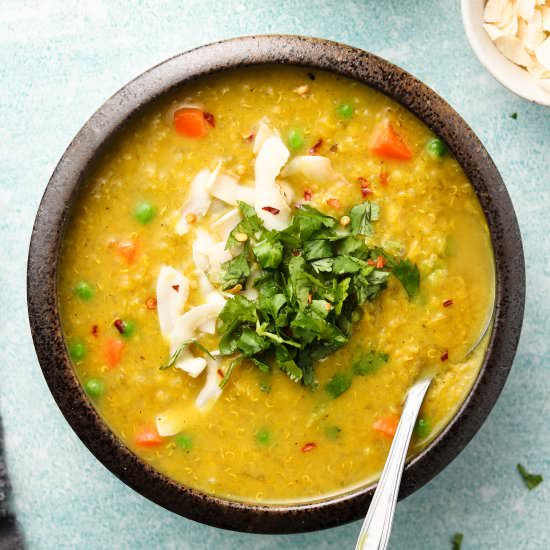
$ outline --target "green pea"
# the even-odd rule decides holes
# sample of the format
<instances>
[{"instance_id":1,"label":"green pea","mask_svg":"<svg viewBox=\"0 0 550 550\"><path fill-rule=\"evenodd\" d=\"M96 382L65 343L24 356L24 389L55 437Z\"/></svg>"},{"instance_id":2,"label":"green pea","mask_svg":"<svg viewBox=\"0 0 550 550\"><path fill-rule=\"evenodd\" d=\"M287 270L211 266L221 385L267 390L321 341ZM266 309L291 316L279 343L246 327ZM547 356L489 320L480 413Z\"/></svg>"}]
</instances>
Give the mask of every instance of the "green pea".
<instances>
[{"instance_id":1,"label":"green pea","mask_svg":"<svg viewBox=\"0 0 550 550\"><path fill-rule=\"evenodd\" d=\"M178 446L183 450L186 452L190 452L192 450L193 446L193 442L191 437L190 436L183 433L179 433L175 438L175 441Z\"/></svg>"},{"instance_id":2,"label":"green pea","mask_svg":"<svg viewBox=\"0 0 550 550\"><path fill-rule=\"evenodd\" d=\"M129 338L136 332L137 326L135 322L136 321L130 320L132 319L122 320L123 329L122 336L125 338Z\"/></svg>"},{"instance_id":3,"label":"green pea","mask_svg":"<svg viewBox=\"0 0 550 550\"><path fill-rule=\"evenodd\" d=\"M431 430L431 426L430 422L426 419L421 416L417 421L415 428L415 433L418 438L423 439L429 436Z\"/></svg>"},{"instance_id":4,"label":"green pea","mask_svg":"<svg viewBox=\"0 0 550 550\"><path fill-rule=\"evenodd\" d=\"M133 213L135 219L139 222L145 225L151 222L155 216L156 212L154 206L150 203L146 201L140 201L135 207Z\"/></svg>"},{"instance_id":5,"label":"green pea","mask_svg":"<svg viewBox=\"0 0 550 550\"><path fill-rule=\"evenodd\" d=\"M332 426L327 426L325 429L325 434L328 439L334 440L339 438L342 431L341 428L335 425L330 425Z\"/></svg>"},{"instance_id":6,"label":"green pea","mask_svg":"<svg viewBox=\"0 0 550 550\"><path fill-rule=\"evenodd\" d=\"M354 113L354 107L352 103L350 102L344 102L337 107L336 111L339 117L343 119L351 119Z\"/></svg>"},{"instance_id":7,"label":"green pea","mask_svg":"<svg viewBox=\"0 0 550 550\"><path fill-rule=\"evenodd\" d=\"M447 148L445 144L441 139L437 138L433 138L426 143L426 149L429 154L432 158L439 159L443 158L447 152Z\"/></svg>"},{"instance_id":8,"label":"green pea","mask_svg":"<svg viewBox=\"0 0 550 550\"><path fill-rule=\"evenodd\" d=\"M304 139L302 131L298 129L291 129L288 135L288 145L292 150L296 151L302 148L304 144Z\"/></svg>"},{"instance_id":9,"label":"green pea","mask_svg":"<svg viewBox=\"0 0 550 550\"><path fill-rule=\"evenodd\" d=\"M261 428L256 434L256 438L257 442L263 445L265 445L269 444L271 439L271 435L268 429L266 428Z\"/></svg>"},{"instance_id":10,"label":"green pea","mask_svg":"<svg viewBox=\"0 0 550 550\"><path fill-rule=\"evenodd\" d=\"M84 388L86 392L90 397L95 398L100 397L104 393L105 387L104 383L101 379L97 379L91 378L84 384Z\"/></svg>"},{"instance_id":11,"label":"green pea","mask_svg":"<svg viewBox=\"0 0 550 550\"><path fill-rule=\"evenodd\" d=\"M87 353L87 348L84 342L79 340L72 342L69 346L69 353L74 362L79 362L84 359Z\"/></svg>"},{"instance_id":12,"label":"green pea","mask_svg":"<svg viewBox=\"0 0 550 550\"><path fill-rule=\"evenodd\" d=\"M73 290L75 294L81 299L85 301L88 301L92 299L94 295L94 292L92 288L88 283L84 281L79 281L75 286Z\"/></svg>"}]
</instances>

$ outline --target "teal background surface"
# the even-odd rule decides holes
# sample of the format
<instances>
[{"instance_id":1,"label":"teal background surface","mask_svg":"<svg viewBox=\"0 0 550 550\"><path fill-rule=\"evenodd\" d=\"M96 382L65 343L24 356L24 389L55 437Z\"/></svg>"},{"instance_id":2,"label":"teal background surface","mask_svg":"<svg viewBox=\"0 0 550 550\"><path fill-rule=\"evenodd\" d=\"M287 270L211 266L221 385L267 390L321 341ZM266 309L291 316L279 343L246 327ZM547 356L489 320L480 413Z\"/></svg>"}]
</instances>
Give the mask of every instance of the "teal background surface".
<instances>
[{"instance_id":1,"label":"teal background surface","mask_svg":"<svg viewBox=\"0 0 550 550\"><path fill-rule=\"evenodd\" d=\"M85 449L58 411L40 372L31 340L26 311L25 286L26 256L34 215L51 172L72 137L96 108L122 85L152 65L189 48L228 37L259 33L282 33L312 35L345 42L373 52L409 70L449 101L473 128L492 155L513 198L523 235L527 268L528 294L523 334L513 370L501 398L483 428L457 459L431 483L398 505L391 545L393 549L448 549L453 532L464 532L463 549L550 549L550 371L548 366L550 325L550 109L525 102L500 86L481 66L470 49L463 31L458 0L377 1L373 0L279 0L79 1L75 2L0 0L0 244L1 294L0 349L0 410L5 425L8 465L14 487L13 503L30 549L84 548L251 549L255 550L352 548L360 526L359 522L323 532L293 536L244 535L210 528L181 518L149 502L118 481ZM548 479L535 490L527 492L514 468L519 461Z\"/></svg>"}]
</instances>

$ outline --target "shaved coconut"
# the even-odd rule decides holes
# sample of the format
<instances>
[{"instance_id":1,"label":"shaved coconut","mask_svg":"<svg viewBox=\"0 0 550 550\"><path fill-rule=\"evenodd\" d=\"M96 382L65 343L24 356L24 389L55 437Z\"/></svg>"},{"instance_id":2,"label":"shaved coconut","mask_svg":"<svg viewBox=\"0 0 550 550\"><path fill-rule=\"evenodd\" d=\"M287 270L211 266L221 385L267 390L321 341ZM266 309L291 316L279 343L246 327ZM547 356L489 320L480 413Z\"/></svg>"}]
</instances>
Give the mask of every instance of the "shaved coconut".
<instances>
[{"instance_id":1,"label":"shaved coconut","mask_svg":"<svg viewBox=\"0 0 550 550\"><path fill-rule=\"evenodd\" d=\"M545 79L540 79L538 83L541 86L549 92L550 92L550 78L543 78Z\"/></svg>"},{"instance_id":2,"label":"shaved coconut","mask_svg":"<svg viewBox=\"0 0 550 550\"><path fill-rule=\"evenodd\" d=\"M280 179L279 184L284 196L287 203L290 204L293 202L295 196L294 191L292 187L287 181L281 180Z\"/></svg>"},{"instance_id":3,"label":"shaved coconut","mask_svg":"<svg viewBox=\"0 0 550 550\"><path fill-rule=\"evenodd\" d=\"M156 416L156 427L158 434L162 437L167 437L175 435L184 430L191 422L193 413L196 414L196 411L186 403L181 403L161 413Z\"/></svg>"},{"instance_id":4,"label":"shaved coconut","mask_svg":"<svg viewBox=\"0 0 550 550\"><path fill-rule=\"evenodd\" d=\"M237 205L238 201L243 201L253 205L254 203L254 188L245 186L239 184L236 179L226 174L220 174L212 183L209 189L209 193L213 196L231 205Z\"/></svg>"},{"instance_id":5,"label":"shaved coconut","mask_svg":"<svg viewBox=\"0 0 550 550\"><path fill-rule=\"evenodd\" d=\"M541 11L542 19L542 26L544 31L550 32L550 7L542 7Z\"/></svg>"},{"instance_id":6,"label":"shaved coconut","mask_svg":"<svg viewBox=\"0 0 550 550\"><path fill-rule=\"evenodd\" d=\"M531 73L535 78L540 79L550 78L550 70L547 69L537 61L536 61L534 65L528 68L529 73Z\"/></svg>"},{"instance_id":7,"label":"shaved coconut","mask_svg":"<svg viewBox=\"0 0 550 550\"><path fill-rule=\"evenodd\" d=\"M254 282L259 276L261 272L258 270L253 268L246 282L246 288L239 293L244 296L250 300L253 301L257 299L259 294L257 289L254 286Z\"/></svg>"},{"instance_id":8,"label":"shaved coconut","mask_svg":"<svg viewBox=\"0 0 550 550\"><path fill-rule=\"evenodd\" d=\"M174 354L184 342L194 338L199 326L212 319L216 318L224 307L224 303L218 302L214 302L197 306L180 316L176 322L173 329L170 334L170 353ZM206 365L206 360L194 357L188 348L184 348L181 352L174 366L187 372L193 377L197 377L203 370Z\"/></svg>"},{"instance_id":9,"label":"shaved coconut","mask_svg":"<svg viewBox=\"0 0 550 550\"><path fill-rule=\"evenodd\" d=\"M346 179L333 169L330 159L326 157L318 155L306 155L304 156L297 156L290 161L283 171L283 176L293 176L297 174L304 177L312 182L321 184L326 183L333 183L339 180Z\"/></svg>"},{"instance_id":10,"label":"shaved coconut","mask_svg":"<svg viewBox=\"0 0 550 550\"><path fill-rule=\"evenodd\" d=\"M195 404L198 409L203 409L217 400L221 394L222 390L219 385L222 378L218 371L218 360L207 357L207 365L206 380L204 385L197 397L195 401ZM219 351L217 350L212 352L212 354L216 359L219 355Z\"/></svg>"},{"instance_id":11,"label":"shaved coconut","mask_svg":"<svg viewBox=\"0 0 550 550\"><path fill-rule=\"evenodd\" d=\"M157 310L161 332L164 337L168 338L188 298L189 292L189 280L183 274L171 267L167 266L162 266L158 275L156 288Z\"/></svg>"},{"instance_id":12,"label":"shaved coconut","mask_svg":"<svg viewBox=\"0 0 550 550\"><path fill-rule=\"evenodd\" d=\"M181 217L176 226L176 232L180 235L184 235L189 231L190 225L186 219L187 215L192 214L199 218L206 214L211 204L211 197L208 190L217 177L221 164L219 164L213 172L205 169L199 172L195 177L191 183L188 198L182 209Z\"/></svg>"},{"instance_id":13,"label":"shaved coconut","mask_svg":"<svg viewBox=\"0 0 550 550\"><path fill-rule=\"evenodd\" d=\"M506 34L505 31L496 26L497 25L485 23L483 25L489 36L493 41L497 38L501 36Z\"/></svg>"},{"instance_id":14,"label":"shaved coconut","mask_svg":"<svg viewBox=\"0 0 550 550\"><path fill-rule=\"evenodd\" d=\"M287 161L290 154L282 141L279 137L271 136L263 143L255 162L255 183L257 200L255 206L256 212L263 222L266 228L270 230L282 230L286 228L290 221L291 210L285 199L281 189L276 180L282 168ZM278 210L277 214L264 210L265 207Z\"/></svg>"},{"instance_id":15,"label":"shaved coconut","mask_svg":"<svg viewBox=\"0 0 550 550\"><path fill-rule=\"evenodd\" d=\"M531 20L535 12L535 0L516 0L516 9L517 15L527 21Z\"/></svg>"},{"instance_id":16,"label":"shaved coconut","mask_svg":"<svg viewBox=\"0 0 550 550\"><path fill-rule=\"evenodd\" d=\"M513 36L501 36L496 39L495 43L499 50L509 59L516 64L526 67L533 65L533 61L531 57L527 52L522 42Z\"/></svg>"},{"instance_id":17,"label":"shaved coconut","mask_svg":"<svg viewBox=\"0 0 550 550\"><path fill-rule=\"evenodd\" d=\"M193 260L198 270L208 275L208 279L217 282L219 278L219 274L221 269L221 264L232 259L232 255L230 251L225 249L225 241L216 242L209 233L202 229L197 229L196 238L193 243L192 250ZM215 290L213 288L209 288L207 294Z\"/></svg>"},{"instance_id":18,"label":"shaved coconut","mask_svg":"<svg viewBox=\"0 0 550 550\"><path fill-rule=\"evenodd\" d=\"M217 219L211 226L216 230L221 239L225 242L228 238L230 233L242 219L242 218L238 209L232 209L226 214Z\"/></svg>"},{"instance_id":19,"label":"shaved coconut","mask_svg":"<svg viewBox=\"0 0 550 550\"><path fill-rule=\"evenodd\" d=\"M532 51L536 49L544 40L544 35L542 27L542 17L539 11L536 11L533 15L532 19L528 22L527 27L527 31L525 35L524 41L525 47Z\"/></svg>"},{"instance_id":20,"label":"shaved coconut","mask_svg":"<svg viewBox=\"0 0 550 550\"><path fill-rule=\"evenodd\" d=\"M507 27L515 16L514 7L512 3L508 2L505 6L501 13L500 19L497 23L497 27L498 26L502 28Z\"/></svg>"},{"instance_id":21,"label":"shaved coconut","mask_svg":"<svg viewBox=\"0 0 550 550\"><path fill-rule=\"evenodd\" d=\"M488 0L485 6L484 15L484 21L491 23L498 23L501 19L502 14L506 6L508 0Z\"/></svg>"},{"instance_id":22,"label":"shaved coconut","mask_svg":"<svg viewBox=\"0 0 550 550\"><path fill-rule=\"evenodd\" d=\"M550 36L544 42L535 49L535 53L536 57L539 62L546 70L550 70Z\"/></svg>"},{"instance_id":23,"label":"shaved coconut","mask_svg":"<svg viewBox=\"0 0 550 550\"><path fill-rule=\"evenodd\" d=\"M256 156L263 145L268 138L278 136L277 132L273 130L263 120L260 121L258 129L255 135L253 148L253 152Z\"/></svg>"}]
</instances>

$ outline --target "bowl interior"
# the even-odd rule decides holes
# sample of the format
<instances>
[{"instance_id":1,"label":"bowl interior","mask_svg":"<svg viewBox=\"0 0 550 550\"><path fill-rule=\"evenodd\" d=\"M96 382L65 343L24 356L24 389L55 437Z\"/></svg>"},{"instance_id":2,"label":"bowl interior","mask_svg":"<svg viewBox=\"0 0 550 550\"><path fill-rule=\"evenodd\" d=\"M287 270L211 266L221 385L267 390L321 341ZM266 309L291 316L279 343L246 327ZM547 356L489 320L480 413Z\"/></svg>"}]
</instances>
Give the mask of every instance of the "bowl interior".
<instances>
[{"instance_id":1,"label":"bowl interior","mask_svg":"<svg viewBox=\"0 0 550 550\"><path fill-rule=\"evenodd\" d=\"M405 496L425 484L457 455L480 427L500 393L512 363L521 327L524 298L524 269L520 235L512 206L499 174L481 143L455 111L429 88L404 71L371 54L333 42L285 36L261 36L235 39L197 49L166 61L137 78L112 97L92 116L67 149L50 180L37 215L29 252L28 279L29 314L36 350L46 380L65 417L82 440L102 463L126 483L155 502L179 514L215 526L251 532L298 532L334 526L361 517L370 503L375 485L365 485L317 502L279 506L244 504L209 496L179 484L154 470L125 447L103 422L82 391L66 352L57 309L57 260L67 220L85 175L103 148L131 116L157 97L193 79L218 71L236 67L278 63L298 65L336 72L355 79L388 95L409 109L445 140L468 176L478 195L490 229L495 257L496 283L496 302L493 331L484 363L468 397L445 429L407 465L400 495Z\"/></svg>"}]
</instances>

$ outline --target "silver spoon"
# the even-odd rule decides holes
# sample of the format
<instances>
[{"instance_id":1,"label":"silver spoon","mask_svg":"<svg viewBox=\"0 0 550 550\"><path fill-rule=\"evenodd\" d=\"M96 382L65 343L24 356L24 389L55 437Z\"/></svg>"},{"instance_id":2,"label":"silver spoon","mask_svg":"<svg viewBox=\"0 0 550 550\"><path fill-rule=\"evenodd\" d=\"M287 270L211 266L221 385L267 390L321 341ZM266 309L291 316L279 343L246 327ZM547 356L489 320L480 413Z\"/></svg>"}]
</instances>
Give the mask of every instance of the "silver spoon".
<instances>
[{"instance_id":1,"label":"silver spoon","mask_svg":"<svg viewBox=\"0 0 550 550\"><path fill-rule=\"evenodd\" d=\"M388 545L397 498L408 449L418 414L428 389L436 372L423 372L418 380L408 391L403 410L387 459L366 517L363 523L358 539L355 550L385 550ZM464 356L468 356L481 342L492 324L495 303L494 298L486 320L478 338Z\"/></svg>"}]
</instances>

